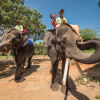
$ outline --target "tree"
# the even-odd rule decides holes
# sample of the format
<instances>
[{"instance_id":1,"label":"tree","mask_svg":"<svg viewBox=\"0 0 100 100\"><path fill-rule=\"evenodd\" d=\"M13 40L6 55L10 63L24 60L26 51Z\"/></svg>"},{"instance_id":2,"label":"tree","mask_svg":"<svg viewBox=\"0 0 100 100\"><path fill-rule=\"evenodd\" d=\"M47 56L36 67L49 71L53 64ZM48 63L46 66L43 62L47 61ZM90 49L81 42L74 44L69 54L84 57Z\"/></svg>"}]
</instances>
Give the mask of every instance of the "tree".
<instances>
[{"instance_id":1,"label":"tree","mask_svg":"<svg viewBox=\"0 0 100 100\"><path fill-rule=\"evenodd\" d=\"M27 25L26 26L28 30L28 35L34 38L35 39L40 39L42 38L44 34L44 29L47 27L41 23L41 21L42 15L36 10L38 9L31 10L24 5L24 0L0 0L0 31L3 32L4 32L5 29L10 28L14 28L15 24L16 26L16 21L19 20L20 20L23 25Z\"/></svg>"},{"instance_id":2,"label":"tree","mask_svg":"<svg viewBox=\"0 0 100 100\"><path fill-rule=\"evenodd\" d=\"M96 29L84 28L86 29L80 30L80 33L84 41L91 40L95 40L99 37L98 36Z\"/></svg>"},{"instance_id":3,"label":"tree","mask_svg":"<svg viewBox=\"0 0 100 100\"><path fill-rule=\"evenodd\" d=\"M98 1L98 5L100 8L100 1Z\"/></svg>"},{"instance_id":4,"label":"tree","mask_svg":"<svg viewBox=\"0 0 100 100\"><path fill-rule=\"evenodd\" d=\"M28 26L30 29L30 26L32 30L29 30L29 33L31 33L30 36L31 37L35 38L34 39L34 40L38 40L43 39L44 35L44 31L45 33L44 29L47 27L41 23L41 21L42 15L36 10L38 9L34 9L32 19L29 26ZM25 21L25 20L24 19L24 21Z\"/></svg>"}]
</instances>

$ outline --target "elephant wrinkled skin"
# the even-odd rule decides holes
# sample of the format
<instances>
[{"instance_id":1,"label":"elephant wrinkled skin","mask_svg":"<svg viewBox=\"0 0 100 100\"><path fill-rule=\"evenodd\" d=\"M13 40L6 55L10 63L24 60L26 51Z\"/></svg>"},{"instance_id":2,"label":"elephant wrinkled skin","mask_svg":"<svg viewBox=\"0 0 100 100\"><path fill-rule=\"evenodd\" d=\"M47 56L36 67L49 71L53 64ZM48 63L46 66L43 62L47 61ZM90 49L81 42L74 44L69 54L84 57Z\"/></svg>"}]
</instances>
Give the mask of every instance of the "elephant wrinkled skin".
<instances>
[{"instance_id":1,"label":"elephant wrinkled skin","mask_svg":"<svg viewBox=\"0 0 100 100\"><path fill-rule=\"evenodd\" d=\"M22 34L20 33L21 32L15 29L10 29L12 30L8 31L5 33L4 34L2 41L0 44L0 52L9 52L7 51L11 50L13 51L13 55L16 63L16 67L15 80L17 82L19 82L23 80L22 76L21 78L22 73L22 69L24 68L25 61L28 57L28 67L26 68L30 68L31 66L31 59L34 53L34 45L29 45L28 42L28 38Z\"/></svg>"},{"instance_id":2,"label":"elephant wrinkled skin","mask_svg":"<svg viewBox=\"0 0 100 100\"><path fill-rule=\"evenodd\" d=\"M52 68L52 74L51 89L56 90L58 90L59 86L58 87L57 76L57 70L58 68L59 56L62 60L62 73L63 73L65 65L66 58L74 59L75 60L82 63L86 64L90 64L95 63L99 61L100 61L100 41L96 40L91 40L84 42L80 42L78 41L80 37L79 36L75 30L70 26L72 25L66 24L62 24L62 25L55 30L56 29L53 29L46 31L44 39L45 45L47 49L48 56L50 57ZM94 53L90 54L85 53L82 51L81 51L79 47L82 46L91 46L89 45L93 46L93 49L95 46L96 51Z\"/></svg>"}]
</instances>

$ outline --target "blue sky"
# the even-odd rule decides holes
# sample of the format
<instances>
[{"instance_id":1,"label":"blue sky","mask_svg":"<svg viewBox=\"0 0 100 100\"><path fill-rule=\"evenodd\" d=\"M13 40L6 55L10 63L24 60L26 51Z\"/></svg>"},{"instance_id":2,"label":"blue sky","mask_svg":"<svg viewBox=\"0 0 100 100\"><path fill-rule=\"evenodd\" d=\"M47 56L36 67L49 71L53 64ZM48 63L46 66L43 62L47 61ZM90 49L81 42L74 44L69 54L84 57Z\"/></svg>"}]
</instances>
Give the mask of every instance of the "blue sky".
<instances>
[{"instance_id":1,"label":"blue sky","mask_svg":"<svg viewBox=\"0 0 100 100\"><path fill-rule=\"evenodd\" d=\"M60 8L65 10L64 15L68 21L69 24L78 24L80 27L80 29L89 28L97 28L98 32L99 31L98 33L100 33L100 9L98 6L98 1L100 0L23 0L25 1L25 5L29 8L32 9L36 8L43 16L41 22L46 25L47 29L50 29L54 27L51 24L50 14L52 13L56 13L58 16Z\"/></svg>"}]
</instances>

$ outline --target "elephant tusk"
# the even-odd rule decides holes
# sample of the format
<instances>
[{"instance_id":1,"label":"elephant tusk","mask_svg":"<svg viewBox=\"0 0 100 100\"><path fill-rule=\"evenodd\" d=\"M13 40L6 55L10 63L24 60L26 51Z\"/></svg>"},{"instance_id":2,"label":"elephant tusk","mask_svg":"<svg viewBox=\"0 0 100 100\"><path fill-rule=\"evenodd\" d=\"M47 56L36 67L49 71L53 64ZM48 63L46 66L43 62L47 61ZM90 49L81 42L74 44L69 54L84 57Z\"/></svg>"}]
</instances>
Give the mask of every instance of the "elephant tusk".
<instances>
[{"instance_id":1,"label":"elephant tusk","mask_svg":"<svg viewBox=\"0 0 100 100\"><path fill-rule=\"evenodd\" d=\"M76 43L81 45L85 43L82 41L76 41L78 42Z\"/></svg>"},{"instance_id":2,"label":"elephant tusk","mask_svg":"<svg viewBox=\"0 0 100 100\"><path fill-rule=\"evenodd\" d=\"M68 77L69 67L70 59L68 57L66 60L64 72L63 76L62 85L65 86L67 81L68 81Z\"/></svg>"},{"instance_id":3,"label":"elephant tusk","mask_svg":"<svg viewBox=\"0 0 100 100\"><path fill-rule=\"evenodd\" d=\"M5 50L7 50L7 47L4 47Z\"/></svg>"}]
</instances>

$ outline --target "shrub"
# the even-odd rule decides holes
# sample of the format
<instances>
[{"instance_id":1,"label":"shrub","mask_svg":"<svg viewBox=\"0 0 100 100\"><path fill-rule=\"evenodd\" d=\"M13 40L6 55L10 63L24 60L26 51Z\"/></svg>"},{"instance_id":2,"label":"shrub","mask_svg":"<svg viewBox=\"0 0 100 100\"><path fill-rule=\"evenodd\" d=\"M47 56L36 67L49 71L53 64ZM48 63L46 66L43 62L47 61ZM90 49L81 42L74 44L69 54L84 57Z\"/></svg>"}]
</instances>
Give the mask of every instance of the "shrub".
<instances>
[{"instance_id":1,"label":"shrub","mask_svg":"<svg viewBox=\"0 0 100 100\"><path fill-rule=\"evenodd\" d=\"M47 54L46 49L43 43L41 41L39 44L35 44L35 55L46 55Z\"/></svg>"}]
</instances>

